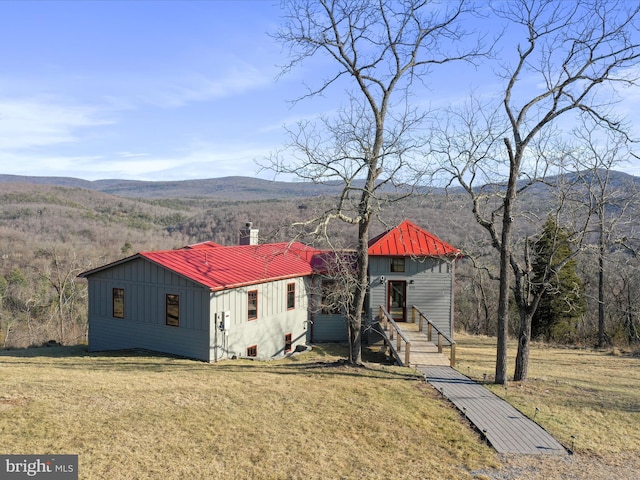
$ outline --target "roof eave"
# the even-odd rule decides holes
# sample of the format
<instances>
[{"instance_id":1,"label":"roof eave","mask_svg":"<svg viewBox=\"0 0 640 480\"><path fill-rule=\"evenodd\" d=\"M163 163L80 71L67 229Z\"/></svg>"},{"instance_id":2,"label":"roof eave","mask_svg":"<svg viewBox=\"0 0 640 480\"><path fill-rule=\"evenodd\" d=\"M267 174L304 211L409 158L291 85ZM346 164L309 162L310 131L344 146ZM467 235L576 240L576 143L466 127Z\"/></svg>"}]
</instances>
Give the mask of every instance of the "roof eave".
<instances>
[{"instance_id":1,"label":"roof eave","mask_svg":"<svg viewBox=\"0 0 640 480\"><path fill-rule=\"evenodd\" d=\"M101 271L109 269L134 260L138 258L147 258L138 253L121 259L95 268L81 273L77 275L77 278L85 278Z\"/></svg>"},{"instance_id":2,"label":"roof eave","mask_svg":"<svg viewBox=\"0 0 640 480\"><path fill-rule=\"evenodd\" d=\"M224 285L217 287L209 287L212 292L228 290L265 283L289 279L311 276L313 272L303 273L296 274L286 275L255 280L245 282L241 282L233 284Z\"/></svg>"}]
</instances>

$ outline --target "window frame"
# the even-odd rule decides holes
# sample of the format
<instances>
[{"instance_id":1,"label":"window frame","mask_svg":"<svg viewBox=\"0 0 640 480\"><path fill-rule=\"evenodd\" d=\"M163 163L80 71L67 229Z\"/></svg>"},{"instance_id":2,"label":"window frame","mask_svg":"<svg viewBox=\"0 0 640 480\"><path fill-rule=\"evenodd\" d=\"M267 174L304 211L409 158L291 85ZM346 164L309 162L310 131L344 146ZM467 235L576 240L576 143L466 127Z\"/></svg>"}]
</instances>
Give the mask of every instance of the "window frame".
<instances>
[{"instance_id":1,"label":"window frame","mask_svg":"<svg viewBox=\"0 0 640 480\"><path fill-rule=\"evenodd\" d=\"M171 294L167 293L165 296L165 323L167 326L178 327L180 326L180 294ZM170 312L170 308L177 308L177 316L174 317Z\"/></svg>"},{"instance_id":2,"label":"window frame","mask_svg":"<svg viewBox=\"0 0 640 480\"><path fill-rule=\"evenodd\" d=\"M292 345L293 345L292 338L292 334L290 333L286 333L285 336L285 341L284 352L287 353L291 352L293 350Z\"/></svg>"},{"instance_id":3,"label":"window frame","mask_svg":"<svg viewBox=\"0 0 640 480\"><path fill-rule=\"evenodd\" d=\"M112 290L112 317L114 318L121 319L125 319L125 289L120 287L113 287ZM121 311L121 315L116 315L116 303L117 299L121 301L121 308L118 309L118 311ZM121 292L121 295L116 296L116 292Z\"/></svg>"},{"instance_id":4,"label":"window frame","mask_svg":"<svg viewBox=\"0 0 640 480\"><path fill-rule=\"evenodd\" d=\"M247 347L246 352L246 356L249 357L253 358L257 357L257 350L258 348L257 343L256 345L252 345Z\"/></svg>"},{"instance_id":5,"label":"window frame","mask_svg":"<svg viewBox=\"0 0 640 480\"><path fill-rule=\"evenodd\" d=\"M258 290L251 290L247 292L247 309L248 307L247 316L247 321L254 321L258 319L259 310L258 307ZM255 300L255 313L252 317L252 307L251 309L252 303L252 296Z\"/></svg>"},{"instance_id":6,"label":"window frame","mask_svg":"<svg viewBox=\"0 0 640 480\"><path fill-rule=\"evenodd\" d=\"M405 273L406 271L406 261L405 257L394 257L391 259L390 272L395 273Z\"/></svg>"},{"instance_id":7,"label":"window frame","mask_svg":"<svg viewBox=\"0 0 640 480\"><path fill-rule=\"evenodd\" d=\"M287 305L287 310L292 310L296 308L296 303L295 299L296 291L296 284L295 282L294 282L287 283L286 301Z\"/></svg>"}]
</instances>

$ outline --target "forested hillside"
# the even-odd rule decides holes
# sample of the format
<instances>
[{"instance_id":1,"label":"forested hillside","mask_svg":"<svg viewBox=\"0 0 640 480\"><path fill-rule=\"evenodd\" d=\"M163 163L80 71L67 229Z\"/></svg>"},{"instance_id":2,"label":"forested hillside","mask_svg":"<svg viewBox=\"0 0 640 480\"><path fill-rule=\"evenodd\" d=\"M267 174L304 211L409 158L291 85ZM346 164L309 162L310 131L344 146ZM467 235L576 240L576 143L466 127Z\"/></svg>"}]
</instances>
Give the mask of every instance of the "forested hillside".
<instances>
[{"instance_id":1,"label":"forested hillside","mask_svg":"<svg viewBox=\"0 0 640 480\"><path fill-rule=\"evenodd\" d=\"M74 343L86 341L86 285L75 277L78 273L141 251L178 248L188 244L208 240L227 245L237 244L239 229L249 220L260 230L261 242L296 239L326 247L326 242L304 235L304 227L292 227L331 207L335 200L332 194L295 196L290 193L298 186L282 189L282 196L274 192L271 199L253 199L243 191L242 182L235 179L224 188L236 192L227 199L219 199L219 191L204 195L198 182L193 183L195 190L182 190L183 195L175 196L173 190L144 185L138 198L124 197L85 188L53 185L57 183L71 184L68 179L50 179L36 183L0 182L0 347L20 347L47 342ZM494 279L496 260L485 231L475 222L467 194L458 190L448 194L443 192L414 194L399 200L391 194L383 199L373 232L377 234L407 218L464 251L469 257L458 261L458 281L456 295L456 325L475 333L494 333L496 286ZM625 344L632 340L640 309L640 280L637 273L637 259L627 250L612 244L609 265L616 272L608 277L607 296L616 307L608 311L608 330L612 339ZM586 246L578 257L578 272L584 282L588 312L577 321L570 338L559 340L592 343L596 321L597 301L593 250ZM557 199L547 187L539 187L523 196L521 201L527 212L519 232L525 242L539 234L548 212L553 210ZM335 224L330 233L332 245L342 247L352 247L358 233L344 224ZM635 222L626 222L618 236L635 237ZM620 175L620 185L635 183L637 178ZM162 192L162 198L149 198L148 191Z\"/></svg>"}]
</instances>

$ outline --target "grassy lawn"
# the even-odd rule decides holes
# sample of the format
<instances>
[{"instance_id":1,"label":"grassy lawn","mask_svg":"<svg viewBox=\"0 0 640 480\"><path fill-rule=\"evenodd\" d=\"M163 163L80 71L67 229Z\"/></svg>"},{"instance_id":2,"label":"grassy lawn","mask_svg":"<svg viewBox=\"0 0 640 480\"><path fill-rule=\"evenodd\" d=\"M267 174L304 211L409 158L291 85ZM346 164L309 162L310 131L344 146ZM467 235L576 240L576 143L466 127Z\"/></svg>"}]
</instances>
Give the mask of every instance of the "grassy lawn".
<instances>
[{"instance_id":1,"label":"grassy lawn","mask_svg":"<svg viewBox=\"0 0 640 480\"><path fill-rule=\"evenodd\" d=\"M80 479L259 479L473 478L472 471L500 465L496 454L478 440L478 436L462 422L459 415L409 369L378 365L357 369L335 363L338 352L326 346L288 360L268 362L226 361L216 365L133 352L98 355L88 354L82 346L0 352L0 452L23 454L78 453Z\"/></svg>"},{"instance_id":2,"label":"grassy lawn","mask_svg":"<svg viewBox=\"0 0 640 480\"><path fill-rule=\"evenodd\" d=\"M640 357L617 351L600 351L587 349L554 348L541 344L534 344L531 350L528 382L508 382L507 387L488 385L490 389L510 402L526 415L533 418L567 447L574 445L576 454L565 461L518 458L503 459L506 470L510 466L531 468L534 463L540 478L577 478L640 479ZM491 382L495 371L495 338L456 335L458 371L482 382L485 374ZM509 345L509 375L513 373L517 345L513 341Z\"/></svg>"},{"instance_id":3,"label":"grassy lawn","mask_svg":"<svg viewBox=\"0 0 640 480\"><path fill-rule=\"evenodd\" d=\"M84 347L60 347L0 352L0 452L26 454L78 453L81 479L335 479L547 479L638 478L640 466L640 358L587 350L558 349L537 345L531 350L530 381L521 384L509 383L508 388L488 386L538 422L569 448L574 441L576 454L565 457L533 456L499 456L485 445L444 400L409 369L370 363L367 368L356 369L335 363L344 352L331 345L289 359L271 362L225 361L216 365L137 352L89 355ZM485 372L491 380L495 358L495 339L458 335L458 370L482 382Z\"/></svg>"}]
</instances>

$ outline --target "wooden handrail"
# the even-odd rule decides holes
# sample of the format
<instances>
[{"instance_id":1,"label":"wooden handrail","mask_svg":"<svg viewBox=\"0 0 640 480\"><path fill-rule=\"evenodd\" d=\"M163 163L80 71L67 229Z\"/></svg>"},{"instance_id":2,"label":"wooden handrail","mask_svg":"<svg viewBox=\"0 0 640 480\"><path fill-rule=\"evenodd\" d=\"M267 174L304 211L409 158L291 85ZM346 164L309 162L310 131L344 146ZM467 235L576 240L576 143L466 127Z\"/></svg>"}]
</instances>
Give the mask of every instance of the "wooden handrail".
<instances>
[{"instance_id":1,"label":"wooden handrail","mask_svg":"<svg viewBox=\"0 0 640 480\"><path fill-rule=\"evenodd\" d=\"M398 362L401 366L410 366L410 357L411 343L404 334L388 312L381 305L379 308L379 317L383 330L383 337L388 338L388 343ZM399 353L401 353L402 347L401 340L405 341L405 354L404 363L400 358ZM393 346L392 341L394 337L394 329L397 334L397 341L395 349ZM387 337L386 333L389 329L387 324L391 324L393 328L390 332L389 336Z\"/></svg>"},{"instance_id":2,"label":"wooden handrail","mask_svg":"<svg viewBox=\"0 0 640 480\"><path fill-rule=\"evenodd\" d=\"M419 308L414 305L412 305L412 309L414 309L420 316L420 323L421 325L423 319L427 321L428 325L432 326L440 335L451 344L455 344L456 342L443 332L433 323L419 310ZM421 331L423 330L419 328L420 332Z\"/></svg>"},{"instance_id":3,"label":"wooden handrail","mask_svg":"<svg viewBox=\"0 0 640 480\"><path fill-rule=\"evenodd\" d=\"M429 341L432 341L432 332L434 328L438 335L438 352L442 354L443 348L442 342L443 338L448 341L451 349L450 364L453 368L455 366L456 358L455 359L456 342L446 334L443 332L433 323L414 305L412 305L412 318L415 318L416 311L420 317L419 322L419 331L423 331L423 322L427 321L427 336Z\"/></svg>"}]
</instances>

